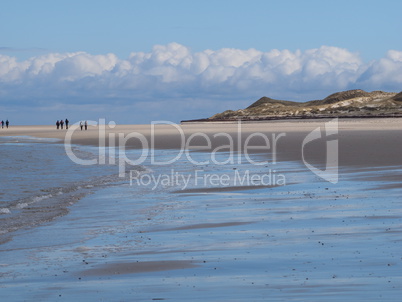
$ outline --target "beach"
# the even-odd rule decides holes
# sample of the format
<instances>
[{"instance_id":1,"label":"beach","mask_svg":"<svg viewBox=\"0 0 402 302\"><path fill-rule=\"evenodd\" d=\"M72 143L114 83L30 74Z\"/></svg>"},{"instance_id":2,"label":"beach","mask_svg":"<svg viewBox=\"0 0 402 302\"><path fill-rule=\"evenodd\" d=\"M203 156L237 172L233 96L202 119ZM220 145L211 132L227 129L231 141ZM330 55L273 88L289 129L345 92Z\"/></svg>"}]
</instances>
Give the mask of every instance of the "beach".
<instances>
[{"instance_id":1,"label":"beach","mask_svg":"<svg viewBox=\"0 0 402 302\"><path fill-rule=\"evenodd\" d=\"M54 126L14 126L0 131L0 146L10 149L9 159L16 162L13 166L6 157L2 162L5 170L15 168L12 181L2 183L0 214L2 225L10 228L0 233L0 295L10 301L38 300L135 301L165 300L170 301L342 301L347 300L396 301L402 293L401 253L402 213L400 199L402 191L402 119L396 118L277 121L249 123L190 123L181 125L165 122L149 125L117 125L110 123L90 125L86 131L73 124L68 130L56 130Z\"/></svg>"},{"instance_id":2,"label":"beach","mask_svg":"<svg viewBox=\"0 0 402 302\"><path fill-rule=\"evenodd\" d=\"M186 143L192 134L201 132L211 139L210 150L222 145L228 145L228 141L223 137L214 138L214 134L221 133L228 134L233 137L234 150L242 149L238 145L244 146L244 141L252 134L257 132L267 134L270 139L274 133L278 135L282 133L286 134L277 145L278 149L278 155L290 160L301 160L301 149L302 141L307 134L318 127L325 127L326 120L298 120L288 121L280 121L241 123L192 123L181 125L168 122L152 125L116 125L111 127L107 125L102 127L104 144L108 146L112 140L118 147L119 133L125 136L131 133L139 133L145 137L149 147L153 147L157 149L177 149ZM402 128L402 118L374 118L370 119L339 119L339 161L341 165L388 165L402 164L398 148L402 142L400 132ZM56 139L64 141L67 129L56 131L55 126L16 126L0 132L0 136L29 136ZM100 130L98 126L89 126L88 130L80 131L78 125L73 125L74 129L71 138L71 144L99 146L100 142ZM190 146L199 145L208 150L204 137L196 136L191 139ZM127 140L124 145L128 148L142 148L145 146L138 140ZM315 146L311 150L315 157L319 157L325 146L321 144ZM256 141L250 144L260 145L262 140ZM111 140L111 133L115 134Z\"/></svg>"}]
</instances>

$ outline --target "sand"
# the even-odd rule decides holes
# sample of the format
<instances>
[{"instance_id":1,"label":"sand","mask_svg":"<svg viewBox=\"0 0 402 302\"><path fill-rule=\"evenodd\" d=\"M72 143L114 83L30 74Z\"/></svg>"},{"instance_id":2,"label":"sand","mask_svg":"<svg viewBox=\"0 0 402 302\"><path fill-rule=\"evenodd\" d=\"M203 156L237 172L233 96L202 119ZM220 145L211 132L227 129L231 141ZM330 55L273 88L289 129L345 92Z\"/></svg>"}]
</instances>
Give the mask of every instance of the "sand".
<instances>
[{"instance_id":1,"label":"sand","mask_svg":"<svg viewBox=\"0 0 402 302\"><path fill-rule=\"evenodd\" d=\"M106 147L112 144L116 146L122 145L126 148L138 148L175 149L180 148L186 144L190 146L201 146L204 151L213 150L229 143L228 137L222 135L216 136L218 133L230 135L233 139L233 150L238 150L253 133L259 132L267 136L272 151L274 139L277 139L277 154L279 160L302 160L302 152L303 141L309 133L318 127L323 131L328 120L297 120L293 121L277 121L246 123L192 123L180 125L173 124L145 125L118 125L111 127L107 125L102 127L90 126L87 131L80 131L78 125L70 126L71 140L72 144L99 146L102 139ZM338 139L339 161L339 166L356 166L360 167L391 166L402 165L402 158L399 153L402 145L402 118L371 118L369 119L338 119L338 133L332 139ZM67 130L56 130L54 126L14 126L0 131L0 136L29 136L58 139L63 143L66 138ZM326 149L325 133L322 131L322 139L318 139L305 146L305 161L325 165ZM125 137L134 133L144 137L145 144L136 138L126 139L119 142L120 136ZM249 140L249 145L264 145L264 141L259 137ZM249 152L267 152L267 148L263 150L249 150ZM206 137L210 139L211 145L207 145ZM280 134L285 134L284 136L277 138Z\"/></svg>"},{"instance_id":2,"label":"sand","mask_svg":"<svg viewBox=\"0 0 402 302\"><path fill-rule=\"evenodd\" d=\"M90 276L117 275L129 274L149 272L155 272L169 270L184 269L189 268L193 268L197 266L194 262L190 261L184 261L173 260L169 261L150 261L130 263L112 263L101 266L93 269L89 269L82 272L80 272L79 276L86 277Z\"/></svg>"},{"instance_id":3,"label":"sand","mask_svg":"<svg viewBox=\"0 0 402 302\"><path fill-rule=\"evenodd\" d=\"M35 298L52 300L58 296L73 299L83 296L93 300L127 297L129 288L136 292L133 300L175 300L254 301L279 300L342 301L349 298L382 300L384 296L391 300L401 294L400 255L396 251L400 243L402 214L396 201L401 188L402 146L402 119L339 119L338 131L327 140L337 140L342 181L337 186L318 180L311 172L310 179L296 179L285 186L236 186L220 188L194 188L170 191L168 202L153 206L151 201L166 197L166 193L148 197L135 212L125 213L124 200L131 200L125 195L112 204L97 193L72 207L71 213L55 223L26 235L33 238L42 238L68 230L67 239L72 242L57 249L57 242L47 246L44 238L38 252L31 251L33 259L42 259L50 268L44 279L55 287L43 287L38 275L31 278L42 287ZM327 120L298 121L276 121L252 123L207 123L176 125L158 125L153 131L151 125L118 125L112 128L92 126L85 132L73 127L71 143L92 146L102 145L104 137L105 146L119 145L119 136L124 138L133 133L145 138L148 145L160 149L180 149L182 142L205 147L208 138L212 144L202 151L206 152L228 144L228 136L216 134L224 133L233 138L233 151L240 150L252 133L261 132L273 142L273 135L285 134L277 143L277 161L296 161L303 166L303 140L319 126L324 131ZM54 126L14 126L0 131L0 136L28 136L59 139L62 144L66 137L67 130L56 130ZM327 133L321 131L322 139L316 139L305 146L304 161L320 166L326 166ZM59 261L70 249L82 257L70 261L75 271L70 273ZM142 148L144 141L133 138L123 141L126 148ZM251 150L272 161L272 149ZM25 241L23 235L14 245L19 254L23 252ZM94 227L93 233L81 234L80 224ZM257 136L252 144L264 146L264 142ZM74 232L93 239L73 238ZM10 281L6 294L10 293L15 285ZM233 163L224 173L240 167ZM138 214L142 221L133 220L132 213ZM379 205L384 199L392 202ZM224 168L214 166L216 172ZM82 213L93 216L81 217ZM25 271L21 264L21 275ZM289 170L296 175L299 171ZM107 215L116 212L117 216Z\"/></svg>"}]
</instances>

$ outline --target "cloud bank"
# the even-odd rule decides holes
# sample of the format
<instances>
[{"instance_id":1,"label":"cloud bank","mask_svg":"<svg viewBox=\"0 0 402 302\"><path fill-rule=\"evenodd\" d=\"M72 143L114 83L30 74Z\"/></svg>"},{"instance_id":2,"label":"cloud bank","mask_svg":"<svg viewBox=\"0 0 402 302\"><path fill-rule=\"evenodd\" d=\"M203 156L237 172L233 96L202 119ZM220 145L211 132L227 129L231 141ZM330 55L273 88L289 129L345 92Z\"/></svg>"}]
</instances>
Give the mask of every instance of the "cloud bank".
<instances>
[{"instance_id":1,"label":"cloud bank","mask_svg":"<svg viewBox=\"0 0 402 302\"><path fill-rule=\"evenodd\" d=\"M342 48L327 46L304 51L274 50L264 52L254 49L243 50L233 49L206 50L193 53L189 47L175 43L164 45L157 45L149 52L132 52L127 59L122 59L113 54L95 55L83 52L67 53L51 53L20 61L13 57L0 54L0 108L20 106L45 109L57 105L59 109L65 106L87 106L95 102L101 107L131 106L161 104L172 110L171 105L182 102L190 110L196 110L200 100L206 106L217 102L242 101L249 103L262 96L294 100L308 100L325 97L328 93L357 88L368 90L382 90L400 92L402 85L402 51L390 50L383 58L370 62L363 62L358 53L354 53Z\"/></svg>"}]
</instances>

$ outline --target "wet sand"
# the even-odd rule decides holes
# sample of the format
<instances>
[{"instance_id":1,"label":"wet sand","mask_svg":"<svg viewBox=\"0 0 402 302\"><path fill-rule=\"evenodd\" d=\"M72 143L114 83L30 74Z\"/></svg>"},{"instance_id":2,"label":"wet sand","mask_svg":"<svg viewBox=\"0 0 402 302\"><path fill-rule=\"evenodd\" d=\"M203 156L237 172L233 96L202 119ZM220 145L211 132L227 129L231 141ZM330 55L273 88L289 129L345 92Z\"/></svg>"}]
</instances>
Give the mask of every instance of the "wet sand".
<instances>
[{"instance_id":1,"label":"wet sand","mask_svg":"<svg viewBox=\"0 0 402 302\"><path fill-rule=\"evenodd\" d=\"M149 261L129 263L112 263L103 265L96 268L89 269L79 273L79 276L85 277L94 276L100 276L132 274L137 274L142 273L163 271L168 270L187 269L197 267L197 265L192 261L184 261L173 260L169 261Z\"/></svg>"},{"instance_id":2,"label":"wet sand","mask_svg":"<svg viewBox=\"0 0 402 302\"><path fill-rule=\"evenodd\" d=\"M25 232L6 245L0 265L0 277L7 281L0 289L12 300L19 295L14 289L21 290L25 297L51 301L57 298L74 299L84 297L88 300L169 300L228 301L307 300L311 301L378 300L394 300L402 294L400 247L402 216L399 202L402 178L402 119L359 119L353 120L339 120L339 132L333 136L339 143L340 183L332 184L319 179L303 166L301 149L306 136L318 127L325 129L325 121L282 121L242 124L239 138L237 124L188 124L180 126L160 125L155 130L155 148L178 150L182 141L181 130L186 140L198 132L205 133L212 143L210 150L228 143L227 137L213 136L218 133L229 133L237 151L239 142L243 145L249 135L258 131L270 138L275 134L286 133L278 142L277 160L284 163L291 161L294 165L284 167L279 171L290 176L285 186L260 186L205 187L182 190L170 188L142 195L135 191L112 188L95 193L72 206L69 214L41 228ZM18 127L0 131L1 136L15 136L24 135L64 140L67 131L48 126ZM117 145L119 132L125 136L134 132L142 134L151 146L152 132L149 125L118 125L113 128L105 128L105 145ZM312 142L305 148L305 160L318 165L325 165L326 142L325 132L321 132L323 139ZM99 147L99 127L90 126L88 131L74 131L71 143ZM253 168L257 174L262 172L254 167L231 165L225 167L206 165L204 170L230 174L234 169ZM141 148L140 141L134 139L125 141L126 148ZM198 136L190 144L205 146L205 137ZM255 156L273 158L266 150L253 151ZM21 257L14 265L8 257ZM65 237L58 242L56 238L61 234ZM183 171L194 168L186 164ZM22 261L25 251L30 256ZM29 284L39 289L27 289ZM254 145L262 144L257 138Z\"/></svg>"},{"instance_id":3,"label":"wet sand","mask_svg":"<svg viewBox=\"0 0 402 302\"><path fill-rule=\"evenodd\" d=\"M317 139L305 146L305 159L320 165L325 163L326 150L325 123L331 120L303 120L301 121L274 121L236 124L238 123L207 123L176 125L135 125L89 126L88 130L80 131L78 125L70 126L71 143L76 144L96 146L103 145L107 147L112 145L117 146L122 145L126 148L134 148L179 149L187 144L194 149L198 149L194 146L201 146L203 151L210 151L218 148L222 151L229 150L222 147L224 145L230 145L233 151L243 149L247 138L249 146L263 146L267 143L259 136L249 139L252 134L258 132L264 134L268 139L269 147L262 150L249 149L249 152L259 152L263 153L272 152L274 142L276 139L276 144L278 160L302 160L302 152L303 142L308 134L319 126L322 132L322 137ZM402 158L399 153L402 145L402 118L374 119L338 119L338 133L327 139L338 139L339 159L339 165L363 167L388 166L402 165ZM29 136L58 139L64 141L66 137L67 129L56 130L54 126L15 126L0 132L0 136ZM136 138L125 139L132 133L143 136L145 144ZM217 134L228 134L233 140L232 145L226 136ZM211 145L207 143L206 137L210 139ZM201 132L204 136L196 135ZM278 138L281 133L285 135Z\"/></svg>"}]
</instances>

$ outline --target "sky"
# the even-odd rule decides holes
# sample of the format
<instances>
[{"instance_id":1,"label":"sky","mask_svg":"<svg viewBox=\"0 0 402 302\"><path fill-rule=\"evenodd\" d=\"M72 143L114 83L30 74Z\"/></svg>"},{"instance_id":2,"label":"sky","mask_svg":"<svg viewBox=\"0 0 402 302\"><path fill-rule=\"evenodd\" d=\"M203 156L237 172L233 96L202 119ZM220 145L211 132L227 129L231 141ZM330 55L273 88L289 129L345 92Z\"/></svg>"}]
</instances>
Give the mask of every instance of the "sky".
<instances>
[{"instance_id":1,"label":"sky","mask_svg":"<svg viewBox=\"0 0 402 302\"><path fill-rule=\"evenodd\" d=\"M332 93L349 89L380 90L395 92L402 92L402 19L399 15L402 10L402 1L386 0L293 1L289 0L216 0L212 1L154 0L141 1L116 0L112 1L72 0L17 0L13 1L0 1L0 120L10 119L11 124L23 125L54 124L56 120L68 118L72 122L103 118L121 124L141 124L162 120L175 122L208 117L228 109L235 110L246 107L263 96L284 100L305 101L324 98Z\"/></svg>"}]
</instances>

